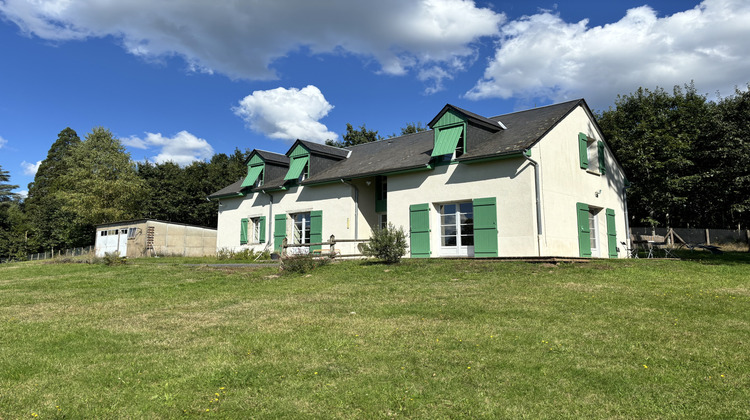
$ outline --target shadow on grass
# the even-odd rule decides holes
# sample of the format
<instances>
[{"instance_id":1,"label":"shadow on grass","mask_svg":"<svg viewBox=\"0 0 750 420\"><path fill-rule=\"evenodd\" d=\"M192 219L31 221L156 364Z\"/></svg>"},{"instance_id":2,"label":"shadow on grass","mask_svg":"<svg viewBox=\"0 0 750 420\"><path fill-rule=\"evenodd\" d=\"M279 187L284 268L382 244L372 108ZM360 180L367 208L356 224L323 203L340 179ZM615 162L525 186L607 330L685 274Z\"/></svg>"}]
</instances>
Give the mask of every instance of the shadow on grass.
<instances>
[{"instance_id":1,"label":"shadow on grass","mask_svg":"<svg viewBox=\"0 0 750 420\"><path fill-rule=\"evenodd\" d=\"M672 252L679 258L683 260L696 261L708 264L725 265L729 265L750 264L750 252L725 252L721 254L713 254L707 251L699 250L692 251L688 250L677 250Z\"/></svg>"}]
</instances>

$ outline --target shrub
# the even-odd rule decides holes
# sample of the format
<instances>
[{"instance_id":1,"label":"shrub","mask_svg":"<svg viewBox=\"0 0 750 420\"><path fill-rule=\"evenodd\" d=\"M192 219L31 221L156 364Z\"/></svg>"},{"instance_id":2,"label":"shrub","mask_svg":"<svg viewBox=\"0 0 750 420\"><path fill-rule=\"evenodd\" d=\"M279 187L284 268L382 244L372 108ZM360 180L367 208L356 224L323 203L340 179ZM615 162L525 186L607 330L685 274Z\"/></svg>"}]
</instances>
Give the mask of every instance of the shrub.
<instances>
[{"instance_id":1,"label":"shrub","mask_svg":"<svg viewBox=\"0 0 750 420\"><path fill-rule=\"evenodd\" d=\"M126 257L121 257L117 251L112 253L106 253L102 259L103 264L110 266L122 265L126 264Z\"/></svg>"},{"instance_id":2,"label":"shrub","mask_svg":"<svg viewBox=\"0 0 750 420\"><path fill-rule=\"evenodd\" d=\"M330 258L326 257L314 257L310 254L299 254L285 257L281 259L281 270L286 273L292 273L303 274L313 270L314 268L326 265L330 262Z\"/></svg>"},{"instance_id":3,"label":"shrub","mask_svg":"<svg viewBox=\"0 0 750 420\"><path fill-rule=\"evenodd\" d=\"M217 253L217 259L220 260L271 260L270 252L267 250L257 253L251 249L245 249L238 251L233 251L225 248L221 248Z\"/></svg>"},{"instance_id":4,"label":"shrub","mask_svg":"<svg viewBox=\"0 0 750 420\"><path fill-rule=\"evenodd\" d=\"M372 234L370 241L361 248L364 255L375 257L384 261L388 264L398 263L407 250L406 236L404 230L400 226L397 230L394 225L389 223L387 227L382 229L376 229Z\"/></svg>"}]
</instances>

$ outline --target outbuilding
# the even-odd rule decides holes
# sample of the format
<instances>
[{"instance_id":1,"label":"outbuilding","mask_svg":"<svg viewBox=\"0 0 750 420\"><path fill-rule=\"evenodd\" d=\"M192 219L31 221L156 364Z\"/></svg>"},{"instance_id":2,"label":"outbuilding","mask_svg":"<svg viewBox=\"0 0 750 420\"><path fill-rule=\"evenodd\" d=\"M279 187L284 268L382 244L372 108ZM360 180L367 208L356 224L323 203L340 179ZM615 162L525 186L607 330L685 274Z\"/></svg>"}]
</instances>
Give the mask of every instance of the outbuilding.
<instances>
[{"instance_id":1,"label":"outbuilding","mask_svg":"<svg viewBox=\"0 0 750 420\"><path fill-rule=\"evenodd\" d=\"M95 252L97 256L101 257L108 253L118 252L120 256L132 258L147 256L205 256L216 255L216 246L217 230L212 228L148 219L141 219L115 222L96 226Z\"/></svg>"}]
</instances>

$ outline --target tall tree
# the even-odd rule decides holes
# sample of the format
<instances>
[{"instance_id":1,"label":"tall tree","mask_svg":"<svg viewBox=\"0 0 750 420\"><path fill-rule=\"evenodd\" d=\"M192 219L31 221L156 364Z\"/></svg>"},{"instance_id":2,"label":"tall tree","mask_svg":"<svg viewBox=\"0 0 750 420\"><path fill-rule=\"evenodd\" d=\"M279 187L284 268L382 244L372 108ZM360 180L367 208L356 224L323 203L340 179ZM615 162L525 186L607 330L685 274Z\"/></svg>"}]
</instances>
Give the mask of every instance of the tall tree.
<instances>
[{"instance_id":1,"label":"tall tree","mask_svg":"<svg viewBox=\"0 0 750 420\"><path fill-rule=\"evenodd\" d=\"M736 89L735 95L720 100L715 107L714 117L715 121L715 130L703 138L698 155L701 176L699 186L700 195L711 201L713 211L702 213L704 226L734 227L738 225L750 226L750 162L750 111L750 84L747 91Z\"/></svg>"},{"instance_id":2,"label":"tall tree","mask_svg":"<svg viewBox=\"0 0 750 420\"><path fill-rule=\"evenodd\" d=\"M410 121L406 126L400 129L400 134L393 134L388 137L390 138L400 136L417 133L429 130L429 128L425 126L420 122L415 123Z\"/></svg>"},{"instance_id":3,"label":"tall tree","mask_svg":"<svg viewBox=\"0 0 750 420\"><path fill-rule=\"evenodd\" d=\"M324 143L329 146L340 147L347 147L370 142L381 140L384 138L379 135L377 130L368 130L365 124L362 124L358 130L355 130L351 124L347 123L346 126L346 133L342 135L342 141L338 142L332 140L328 140Z\"/></svg>"},{"instance_id":4,"label":"tall tree","mask_svg":"<svg viewBox=\"0 0 750 420\"><path fill-rule=\"evenodd\" d=\"M47 249L69 246L71 242L69 238L79 236L83 233L74 231L77 225L69 223L75 215L63 208L62 203L56 194L61 189L67 188L61 182L62 176L70 171L71 158L73 149L82 142L74 129L67 127L59 133L57 139L50 148L46 158L41 163L35 175L34 182L30 183L28 197L24 202L25 211L33 226L33 234L41 248Z\"/></svg>"},{"instance_id":5,"label":"tall tree","mask_svg":"<svg viewBox=\"0 0 750 420\"><path fill-rule=\"evenodd\" d=\"M641 88L629 95L617 97L614 107L600 114L599 123L611 148L622 165L632 185L628 192L629 211L635 223L658 225L683 226L696 221L695 208L704 205L695 194L695 187L701 180L695 160L697 145L703 142L703 138L711 133L713 124L712 106L704 96L697 94L692 83L683 89L676 85L671 95L659 87L653 91Z\"/></svg>"},{"instance_id":6,"label":"tall tree","mask_svg":"<svg viewBox=\"0 0 750 420\"><path fill-rule=\"evenodd\" d=\"M60 176L60 183L65 187L60 189L54 194L63 202L63 208L74 214L73 223L81 227L86 234L73 240L73 246L89 245L94 239L94 225L127 219L141 217L141 200L146 190L145 182L137 175L135 165L118 139L114 137L110 131L101 127L95 127L85 140L75 147L66 163L71 170Z\"/></svg>"}]
</instances>

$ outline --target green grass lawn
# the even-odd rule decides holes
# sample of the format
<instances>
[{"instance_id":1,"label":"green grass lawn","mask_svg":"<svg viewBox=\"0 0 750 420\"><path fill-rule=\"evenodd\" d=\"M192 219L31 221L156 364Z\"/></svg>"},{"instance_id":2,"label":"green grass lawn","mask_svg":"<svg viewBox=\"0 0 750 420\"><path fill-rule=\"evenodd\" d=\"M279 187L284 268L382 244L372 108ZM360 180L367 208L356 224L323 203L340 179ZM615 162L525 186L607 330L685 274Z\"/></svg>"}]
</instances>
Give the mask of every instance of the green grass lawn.
<instances>
[{"instance_id":1,"label":"green grass lawn","mask_svg":"<svg viewBox=\"0 0 750 420\"><path fill-rule=\"evenodd\" d=\"M132 261L126 266L26 263L0 264L0 419L31 418L284 418L749 418L750 406L750 253L714 257L696 253L691 261L625 260L558 265L459 260L407 261L395 267L363 262L344 262L318 268L309 275L279 275L276 267L193 267Z\"/></svg>"}]
</instances>

